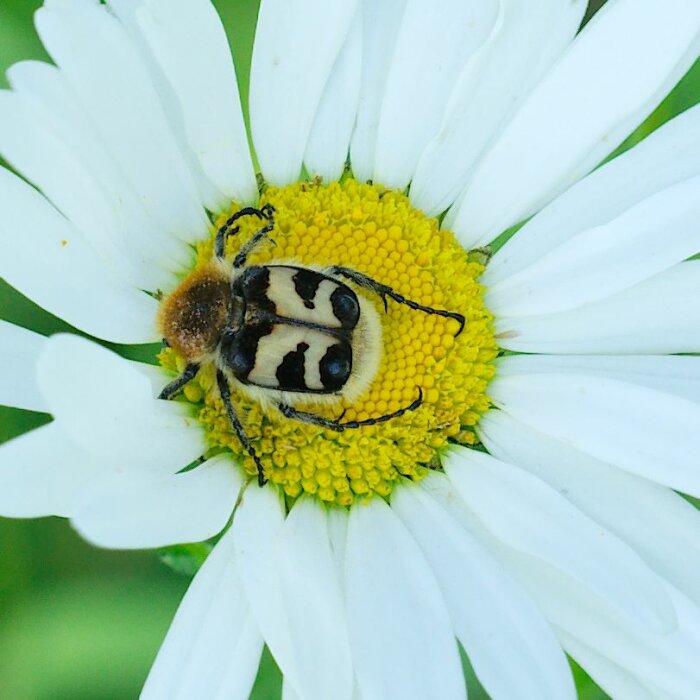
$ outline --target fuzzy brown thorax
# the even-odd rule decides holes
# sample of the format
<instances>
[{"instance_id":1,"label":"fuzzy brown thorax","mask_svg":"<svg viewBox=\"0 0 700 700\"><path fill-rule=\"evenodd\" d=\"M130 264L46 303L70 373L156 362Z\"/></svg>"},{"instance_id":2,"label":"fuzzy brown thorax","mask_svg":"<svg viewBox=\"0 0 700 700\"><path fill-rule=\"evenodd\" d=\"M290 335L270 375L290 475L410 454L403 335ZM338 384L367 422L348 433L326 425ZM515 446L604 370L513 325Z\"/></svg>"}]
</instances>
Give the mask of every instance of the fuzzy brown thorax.
<instances>
[{"instance_id":1,"label":"fuzzy brown thorax","mask_svg":"<svg viewBox=\"0 0 700 700\"><path fill-rule=\"evenodd\" d=\"M187 276L177 288L164 299L161 305L158 320L159 329L166 343L179 355L189 362L200 362L216 350L230 314L232 300L230 286L230 277L219 267L212 265L196 269Z\"/></svg>"}]
</instances>

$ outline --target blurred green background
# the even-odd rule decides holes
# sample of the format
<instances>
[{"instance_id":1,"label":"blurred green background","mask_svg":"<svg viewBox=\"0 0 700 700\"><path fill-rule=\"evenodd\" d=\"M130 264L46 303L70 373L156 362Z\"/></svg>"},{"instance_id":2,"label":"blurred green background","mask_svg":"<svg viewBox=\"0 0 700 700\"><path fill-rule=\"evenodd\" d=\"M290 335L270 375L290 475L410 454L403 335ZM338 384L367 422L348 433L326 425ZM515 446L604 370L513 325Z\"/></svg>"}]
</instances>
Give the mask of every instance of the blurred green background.
<instances>
[{"instance_id":1,"label":"blurred green background","mask_svg":"<svg viewBox=\"0 0 700 700\"><path fill-rule=\"evenodd\" d=\"M18 521L0 519L0 700L124 700L136 698L189 579L162 564L153 552L113 552L96 549L81 541L65 521L57 519ZM32 26L32 12L42 3L38 0L0 0L0 87L6 87L4 72L13 62L28 58L46 58ZM243 100L247 98L247 81L258 0L214 0L223 17L234 52ZM46 334L68 329L66 325L34 306L0 280L0 317ZM691 72L624 147L628 147L679 112L700 101L700 63ZM0 407L0 443L47 421L43 415ZM282 681L273 661L266 652L253 695L254 700L278 700ZM581 700L600 700L606 697L579 668L575 669ZM482 699L486 697L467 668L471 698ZM604 3L592 2L589 15Z\"/></svg>"}]
</instances>

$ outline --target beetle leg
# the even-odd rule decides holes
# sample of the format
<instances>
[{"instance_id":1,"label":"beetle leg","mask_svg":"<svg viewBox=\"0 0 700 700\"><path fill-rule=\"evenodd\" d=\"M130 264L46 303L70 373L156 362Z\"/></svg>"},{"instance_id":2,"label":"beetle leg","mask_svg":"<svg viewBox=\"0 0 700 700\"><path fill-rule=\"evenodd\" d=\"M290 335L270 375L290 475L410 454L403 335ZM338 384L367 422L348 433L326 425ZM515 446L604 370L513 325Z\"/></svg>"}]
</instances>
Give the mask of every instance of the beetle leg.
<instances>
[{"instance_id":1,"label":"beetle leg","mask_svg":"<svg viewBox=\"0 0 700 700\"><path fill-rule=\"evenodd\" d=\"M267 237L270 232L274 229L275 223L273 214L274 210L270 205L271 210L267 218L269 223L257 231L241 248L234 260L233 267L237 269L243 267L250 252L263 240Z\"/></svg>"},{"instance_id":2,"label":"beetle leg","mask_svg":"<svg viewBox=\"0 0 700 700\"><path fill-rule=\"evenodd\" d=\"M201 366L195 363L190 363L185 368L181 375L166 385L157 398L165 400L172 398L181 388L195 377Z\"/></svg>"},{"instance_id":3,"label":"beetle leg","mask_svg":"<svg viewBox=\"0 0 700 700\"><path fill-rule=\"evenodd\" d=\"M260 209L252 207L246 207L236 212L227 219L217 232L215 242L215 253L217 258L222 259L225 257L225 244L228 236L238 233L240 226L232 226L236 221L245 216L255 216L262 220L267 220L274 226L273 214L275 210L271 204L266 204ZM251 242L249 240L246 246ZM261 237L256 243L263 238ZM254 238L259 234L255 234Z\"/></svg>"},{"instance_id":4,"label":"beetle leg","mask_svg":"<svg viewBox=\"0 0 700 700\"><path fill-rule=\"evenodd\" d=\"M307 423L339 432L342 432L347 429L355 429L385 422L399 417L410 411L416 410L422 404L423 396L422 389L418 386L418 397L410 404L394 412L371 418L359 421L352 421L342 422L343 413L339 419L329 419L319 415L309 412L299 411L291 406L283 404L278 404L278 408L285 417L301 421Z\"/></svg>"},{"instance_id":5,"label":"beetle leg","mask_svg":"<svg viewBox=\"0 0 700 700\"><path fill-rule=\"evenodd\" d=\"M255 450L249 441L242 425L236 413L232 403L229 384L223 372L220 370L217 371L217 383L230 423L241 443L253 460L257 468L258 474L258 484L262 487L268 482L264 475L264 467Z\"/></svg>"},{"instance_id":6,"label":"beetle leg","mask_svg":"<svg viewBox=\"0 0 700 700\"><path fill-rule=\"evenodd\" d=\"M339 266L334 266L329 269L331 274L344 277L358 285L375 293L381 298L384 304L385 310L388 310L387 297L398 303L405 305L414 310L420 311L425 313L453 319L459 322L460 327L455 336L459 336L463 330L466 322L465 317L461 314L441 309L437 309L422 305L401 295L390 287L379 282L365 275L350 268Z\"/></svg>"}]
</instances>

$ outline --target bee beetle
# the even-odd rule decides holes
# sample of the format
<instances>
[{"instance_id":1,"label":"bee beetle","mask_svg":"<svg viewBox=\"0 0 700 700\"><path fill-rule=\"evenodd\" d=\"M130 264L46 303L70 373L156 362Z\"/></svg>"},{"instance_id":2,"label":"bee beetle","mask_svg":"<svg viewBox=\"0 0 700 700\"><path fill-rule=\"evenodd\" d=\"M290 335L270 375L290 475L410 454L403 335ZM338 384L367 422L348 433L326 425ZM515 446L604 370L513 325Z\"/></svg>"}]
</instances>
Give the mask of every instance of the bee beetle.
<instances>
[{"instance_id":1,"label":"bee beetle","mask_svg":"<svg viewBox=\"0 0 700 700\"><path fill-rule=\"evenodd\" d=\"M340 266L318 269L283 261L262 265L246 265L249 254L275 228L274 207L268 204L260 209L247 207L233 214L217 232L212 263L191 273L162 303L158 320L165 344L173 348L187 363L183 373L164 388L158 398L170 399L193 378L204 364L215 364L217 384L233 430L256 464L260 486L266 482L263 467L240 422L231 397L231 384L264 405L273 404L285 417L337 431L357 428L387 421L419 407L422 401L422 390L417 386L417 399L395 412L364 420L342 421L294 408L300 403L325 404L359 396L371 383L378 371L382 349L382 326L374 306L346 282L380 297L387 311L387 298L424 313L456 319L460 325L457 335L462 331L466 320L461 314L423 306L398 294L394 290L354 270ZM226 239L239 231L238 219L255 216L263 225L241 248L231 264L225 260Z\"/></svg>"}]
</instances>

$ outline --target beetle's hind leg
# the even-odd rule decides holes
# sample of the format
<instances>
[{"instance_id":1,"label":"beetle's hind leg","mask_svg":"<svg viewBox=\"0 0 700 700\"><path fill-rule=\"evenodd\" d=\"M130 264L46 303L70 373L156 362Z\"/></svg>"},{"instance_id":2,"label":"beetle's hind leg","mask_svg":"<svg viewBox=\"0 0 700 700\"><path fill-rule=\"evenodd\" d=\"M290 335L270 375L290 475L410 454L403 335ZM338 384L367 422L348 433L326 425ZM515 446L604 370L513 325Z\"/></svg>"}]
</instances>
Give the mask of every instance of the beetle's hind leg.
<instances>
[{"instance_id":1,"label":"beetle's hind leg","mask_svg":"<svg viewBox=\"0 0 700 700\"><path fill-rule=\"evenodd\" d=\"M217 382L220 394L225 406L230 423L242 445L254 461L258 472L258 484L262 487L268 482L264 475L264 467L255 450L249 440L232 404L229 384L223 372L219 369L217 372Z\"/></svg>"},{"instance_id":2,"label":"beetle's hind leg","mask_svg":"<svg viewBox=\"0 0 700 700\"><path fill-rule=\"evenodd\" d=\"M246 256L252 247L251 242L256 239L254 245L264 238L274 226L274 207L268 203L260 209L253 207L246 207L232 214L217 231L215 242L215 253L217 258L224 259L225 255L225 244L229 235L234 235L240 230L240 226L234 226L234 223L244 216L254 216L261 220L267 220L268 224L254 235L245 245L243 249L249 248L246 253ZM265 234L261 235L261 230L268 229ZM242 250L237 256L236 261L241 257ZM235 268L242 266L234 264ZM242 261L245 262L245 255Z\"/></svg>"},{"instance_id":3,"label":"beetle's hind leg","mask_svg":"<svg viewBox=\"0 0 700 700\"><path fill-rule=\"evenodd\" d=\"M386 311L388 309L387 298L389 298L396 302L407 306L412 309L426 313L456 320L460 325L455 337L459 335L463 331L466 321L465 317L461 314L441 309L425 306L407 298L400 294L390 287L379 282L365 275L350 268L339 266L333 266L328 271L333 275L344 277L358 285L375 293L382 299Z\"/></svg>"},{"instance_id":4,"label":"beetle's hind leg","mask_svg":"<svg viewBox=\"0 0 700 700\"><path fill-rule=\"evenodd\" d=\"M195 377L200 368L200 365L195 363L187 364L182 374L164 387L158 397L160 399L166 400L171 398L184 386Z\"/></svg>"},{"instance_id":5,"label":"beetle's hind leg","mask_svg":"<svg viewBox=\"0 0 700 700\"><path fill-rule=\"evenodd\" d=\"M408 412L415 410L422 404L423 395L421 387L418 387L418 397L410 404L394 412L371 418L359 421L350 421L342 422L342 416L338 419L329 419L314 413L299 411L290 405L279 404L278 408L285 417L336 431L337 432L342 432L347 429L355 429L385 422L401 416Z\"/></svg>"}]
</instances>

